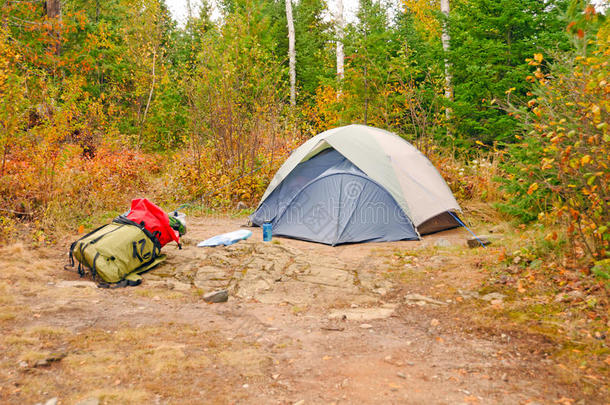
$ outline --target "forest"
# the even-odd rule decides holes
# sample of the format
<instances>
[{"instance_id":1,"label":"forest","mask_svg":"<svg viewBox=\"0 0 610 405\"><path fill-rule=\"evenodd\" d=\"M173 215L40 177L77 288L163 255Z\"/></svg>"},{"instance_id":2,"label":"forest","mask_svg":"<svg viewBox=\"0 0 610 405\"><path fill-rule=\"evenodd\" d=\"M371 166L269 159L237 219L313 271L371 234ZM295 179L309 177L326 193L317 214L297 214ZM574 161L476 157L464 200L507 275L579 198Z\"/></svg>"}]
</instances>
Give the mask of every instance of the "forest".
<instances>
[{"instance_id":1,"label":"forest","mask_svg":"<svg viewBox=\"0 0 610 405\"><path fill-rule=\"evenodd\" d=\"M499 248L494 262L519 267L514 288L520 293L537 287L553 291L578 290L587 294L578 311L588 322L589 337L607 329L610 281L610 24L606 18L607 3L572 0L358 0L355 15L347 19L342 0L188 0L186 21L175 22L164 0L0 0L0 245L21 241L34 248L60 245L67 233L85 233L124 211L132 198L145 196L170 210L180 206L190 214L251 214L274 174L292 150L316 134L335 127L354 123L379 127L400 135L428 156L446 180L471 223L506 223L522 237L517 250ZM596 354L603 357L608 365L606 347Z\"/></svg>"}]
</instances>

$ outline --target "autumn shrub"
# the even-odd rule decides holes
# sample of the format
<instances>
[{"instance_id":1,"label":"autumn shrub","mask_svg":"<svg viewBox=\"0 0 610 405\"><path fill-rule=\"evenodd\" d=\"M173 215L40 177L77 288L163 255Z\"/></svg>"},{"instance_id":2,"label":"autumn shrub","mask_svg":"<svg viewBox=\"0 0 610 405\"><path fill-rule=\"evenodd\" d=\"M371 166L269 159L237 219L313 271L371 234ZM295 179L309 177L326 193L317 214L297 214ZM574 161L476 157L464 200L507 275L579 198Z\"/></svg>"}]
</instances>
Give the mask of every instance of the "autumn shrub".
<instances>
[{"instance_id":1,"label":"autumn shrub","mask_svg":"<svg viewBox=\"0 0 610 405\"><path fill-rule=\"evenodd\" d=\"M510 201L501 207L506 211L518 215L525 221L538 217L551 226L559 226L565 233L571 244L569 255L575 259L600 260L607 258L610 253L610 195L608 189L610 174L608 159L610 152L610 137L608 125L610 104L610 37L607 29L600 31L595 39L587 40L576 54L555 55L553 63L545 63L543 54L537 54L529 62L536 70L526 79L534 84L533 96L525 107L512 106L512 112L522 123L526 131L520 142L510 147L508 153L511 158L506 166L508 177L505 181L505 188L510 195ZM547 236L550 241L559 238L554 231Z\"/></svg>"},{"instance_id":2,"label":"autumn shrub","mask_svg":"<svg viewBox=\"0 0 610 405\"><path fill-rule=\"evenodd\" d=\"M501 171L500 167L501 155L500 151L491 151L483 150L469 154L456 155L454 151L446 147L435 144L427 148L427 156L445 179L458 201L467 201L476 200L491 203L502 199L502 192L498 188L495 178Z\"/></svg>"},{"instance_id":3,"label":"autumn shrub","mask_svg":"<svg viewBox=\"0 0 610 405\"><path fill-rule=\"evenodd\" d=\"M83 156L83 148L77 145L65 145L52 156L46 155L51 164L43 164L38 151L33 148L12 151L7 158L4 175L0 179L0 205L13 217L36 221L44 226L53 228L67 224L74 226L91 215L106 211L125 210L129 205L130 199L142 195L150 196L152 191L148 186L151 175L158 171L160 158L121 148L106 146L98 147L93 157ZM3 220L0 224L4 229L15 224Z\"/></svg>"},{"instance_id":4,"label":"autumn shrub","mask_svg":"<svg viewBox=\"0 0 610 405\"><path fill-rule=\"evenodd\" d=\"M203 149L197 153L187 150L180 151L174 154L171 165L165 176L165 192L162 197L164 201L172 201L177 205L185 204L208 209L221 209L234 208L240 201L250 207L255 207L262 196L271 179L292 150L298 146L298 139L279 137L273 148L261 148L256 151L254 161L246 161L245 168L240 164L225 161L218 158L218 149L214 147L213 141L209 141Z\"/></svg>"},{"instance_id":5,"label":"autumn shrub","mask_svg":"<svg viewBox=\"0 0 610 405\"><path fill-rule=\"evenodd\" d=\"M301 116L300 123L302 132L312 136L337 126L341 126L341 116L343 108L343 99L348 97L345 92L340 93L332 86L324 85L318 87L311 103L304 105L300 112Z\"/></svg>"}]
</instances>

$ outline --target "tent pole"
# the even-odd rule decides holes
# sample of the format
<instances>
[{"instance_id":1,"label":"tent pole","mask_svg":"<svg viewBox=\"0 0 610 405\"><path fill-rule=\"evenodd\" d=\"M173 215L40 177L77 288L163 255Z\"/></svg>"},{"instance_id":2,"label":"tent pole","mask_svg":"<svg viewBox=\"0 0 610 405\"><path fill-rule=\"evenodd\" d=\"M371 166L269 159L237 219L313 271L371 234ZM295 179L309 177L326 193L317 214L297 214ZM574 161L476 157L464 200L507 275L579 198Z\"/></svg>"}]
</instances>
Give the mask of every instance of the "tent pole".
<instances>
[{"instance_id":1,"label":"tent pole","mask_svg":"<svg viewBox=\"0 0 610 405\"><path fill-rule=\"evenodd\" d=\"M454 213L450 211L447 211L460 225L467 229L484 248L488 248L485 245L474 232L467 227Z\"/></svg>"}]
</instances>

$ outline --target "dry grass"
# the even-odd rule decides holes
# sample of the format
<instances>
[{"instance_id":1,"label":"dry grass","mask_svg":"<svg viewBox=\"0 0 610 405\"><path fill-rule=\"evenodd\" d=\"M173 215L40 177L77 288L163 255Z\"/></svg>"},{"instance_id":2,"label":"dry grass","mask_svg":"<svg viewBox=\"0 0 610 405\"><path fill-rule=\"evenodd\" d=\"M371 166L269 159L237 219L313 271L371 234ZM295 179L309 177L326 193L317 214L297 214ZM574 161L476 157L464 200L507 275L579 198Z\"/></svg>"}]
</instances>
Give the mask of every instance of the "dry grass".
<instances>
[{"instance_id":1,"label":"dry grass","mask_svg":"<svg viewBox=\"0 0 610 405\"><path fill-rule=\"evenodd\" d=\"M107 292L92 288L61 288L46 284L50 281L57 282L58 273L69 280L75 276L64 273L60 265L46 249L30 250L21 243L0 248L0 350L4 354L0 361L0 403L37 403L57 395L63 403L74 403L93 396L105 404L134 404L151 403L158 397L169 403L184 403L183 399L188 398L193 402L224 402L232 396L221 383L219 373L209 371L210 366L217 361L217 347L230 348L230 343L211 332L204 332L193 326L177 323L167 324L150 319L147 326L139 327L125 323L101 329L82 321L87 318L96 320L96 311L105 311L104 303L118 296L148 298L158 296L164 300L183 300L189 298L184 293L157 289L140 289ZM54 352L66 354L61 360L45 362ZM226 365L228 375L237 373L233 366Z\"/></svg>"}]
</instances>

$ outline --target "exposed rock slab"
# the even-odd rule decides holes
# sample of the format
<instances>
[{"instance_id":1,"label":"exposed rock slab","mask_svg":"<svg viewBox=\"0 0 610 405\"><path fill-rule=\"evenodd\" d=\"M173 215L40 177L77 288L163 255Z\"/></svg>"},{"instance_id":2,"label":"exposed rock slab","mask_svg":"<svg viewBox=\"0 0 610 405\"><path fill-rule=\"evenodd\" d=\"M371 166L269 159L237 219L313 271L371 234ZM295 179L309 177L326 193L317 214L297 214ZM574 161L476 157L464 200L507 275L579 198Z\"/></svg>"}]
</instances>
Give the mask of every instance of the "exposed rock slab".
<instances>
[{"instance_id":1,"label":"exposed rock slab","mask_svg":"<svg viewBox=\"0 0 610 405\"><path fill-rule=\"evenodd\" d=\"M379 319L388 319L394 312L396 305L387 304L381 307L363 308L349 308L332 311L328 316L328 318L333 319L341 318L343 319L359 321L365 321Z\"/></svg>"}]
</instances>

